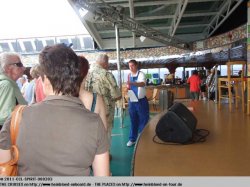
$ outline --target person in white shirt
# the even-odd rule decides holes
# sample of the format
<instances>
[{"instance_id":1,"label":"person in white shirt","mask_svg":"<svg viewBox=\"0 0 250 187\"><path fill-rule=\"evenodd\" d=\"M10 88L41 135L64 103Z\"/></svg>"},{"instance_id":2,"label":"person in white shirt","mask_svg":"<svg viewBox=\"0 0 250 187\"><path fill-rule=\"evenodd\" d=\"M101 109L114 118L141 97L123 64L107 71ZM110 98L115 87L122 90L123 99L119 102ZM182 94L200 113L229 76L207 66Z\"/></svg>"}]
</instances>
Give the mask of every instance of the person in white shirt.
<instances>
[{"instance_id":1,"label":"person in white shirt","mask_svg":"<svg viewBox=\"0 0 250 187\"><path fill-rule=\"evenodd\" d=\"M133 91L134 95L136 96L138 100L129 100L129 113L131 121L131 125L129 139L127 146L129 147L135 144L136 141L139 133L143 130L147 123L149 119L149 106L148 101L146 97L146 88L145 90L146 83L146 79L145 74L138 69L138 64L136 60L131 60L127 63L129 64L129 68L131 72L128 77L128 80L127 85L129 89L129 90Z\"/></svg>"},{"instance_id":2,"label":"person in white shirt","mask_svg":"<svg viewBox=\"0 0 250 187\"><path fill-rule=\"evenodd\" d=\"M22 85L21 90L22 95L24 96L26 88L29 83L27 75L24 74L21 78Z\"/></svg>"}]
</instances>

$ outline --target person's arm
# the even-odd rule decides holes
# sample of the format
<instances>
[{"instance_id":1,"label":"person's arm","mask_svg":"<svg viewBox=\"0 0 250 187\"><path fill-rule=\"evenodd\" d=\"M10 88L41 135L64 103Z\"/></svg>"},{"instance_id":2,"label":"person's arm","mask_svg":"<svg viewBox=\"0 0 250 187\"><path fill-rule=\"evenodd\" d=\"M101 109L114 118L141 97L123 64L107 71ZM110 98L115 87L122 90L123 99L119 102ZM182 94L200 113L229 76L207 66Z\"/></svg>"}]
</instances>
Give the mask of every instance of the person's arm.
<instances>
[{"instance_id":1,"label":"person's arm","mask_svg":"<svg viewBox=\"0 0 250 187\"><path fill-rule=\"evenodd\" d=\"M112 73L108 72L107 75L106 80L109 85L109 87L112 99L114 101L120 100L122 97L122 95L120 89L117 84L115 79Z\"/></svg>"},{"instance_id":2,"label":"person's arm","mask_svg":"<svg viewBox=\"0 0 250 187\"><path fill-rule=\"evenodd\" d=\"M11 160L11 154L10 150L6 150L0 149L0 164L3 163L5 163Z\"/></svg>"},{"instance_id":3,"label":"person's arm","mask_svg":"<svg viewBox=\"0 0 250 187\"><path fill-rule=\"evenodd\" d=\"M96 153L92 163L92 165L94 176L109 176L110 174L110 169L109 152L110 144L107 132L104 127L103 123L100 117L99 117L95 119L99 122L96 136L97 140L97 144Z\"/></svg>"},{"instance_id":4,"label":"person's arm","mask_svg":"<svg viewBox=\"0 0 250 187\"><path fill-rule=\"evenodd\" d=\"M11 161L11 150L10 152L11 147L10 132L10 127L11 119L10 117L8 118L7 119L2 127L1 131L0 132L0 163L4 163L9 161L10 159Z\"/></svg>"},{"instance_id":5,"label":"person's arm","mask_svg":"<svg viewBox=\"0 0 250 187\"><path fill-rule=\"evenodd\" d=\"M99 115L101 118L106 130L107 130L107 120L106 113L105 104L103 98L99 95L97 95L97 100L96 107L94 112L98 114L99 114Z\"/></svg>"},{"instance_id":6,"label":"person's arm","mask_svg":"<svg viewBox=\"0 0 250 187\"><path fill-rule=\"evenodd\" d=\"M95 176L110 176L110 172L109 165L110 165L109 160L109 153L107 150L106 152L102 154L96 155L95 156L94 160L92 164L94 175Z\"/></svg>"},{"instance_id":7,"label":"person's arm","mask_svg":"<svg viewBox=\"0 0 250 187\"><path fill-rule=\"evenodd\" d=\"M14 89L10 83L6 81L6 84L2 85L0 93L0 100L2 111L1 109L0 116L0 124L3 124L7 118L11 115L11 113L14 108L16 104L16 99Z\"/></svg>"},{"instance_id":8,"label":"person's arm","mask_svg":"<svg viewBox=\"0 0 250 187\"><path fill-rule=\"evenodd\" d=\"M130 82L130 85L137 86L138 87L142 87L146 86L146 78L144 73L140 71L139 70L139 74L138 77L137 82Z\"/></svg>"}]
</instances>

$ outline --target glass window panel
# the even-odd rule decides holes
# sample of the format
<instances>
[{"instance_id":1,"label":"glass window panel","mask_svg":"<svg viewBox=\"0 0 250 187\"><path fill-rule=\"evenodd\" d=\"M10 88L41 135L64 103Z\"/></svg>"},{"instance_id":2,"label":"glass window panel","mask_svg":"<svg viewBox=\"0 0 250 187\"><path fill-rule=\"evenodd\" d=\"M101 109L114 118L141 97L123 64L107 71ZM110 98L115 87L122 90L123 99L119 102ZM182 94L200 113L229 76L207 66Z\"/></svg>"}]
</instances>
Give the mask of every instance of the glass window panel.
<instances>
[{"instance_id":1,"label":"glass window panel","mask_svg":"<svg viewBox=\"0 0 250 187\"><path fill-rule=\"evenodd\" d=\"M68 39L60 39L59 38L58 43L63 43L67 45L69 45L69 43Z\"/></svg>"},{"instance_id":2,"label":"glass window panel","mask_svg":"<svg viewBox=\"0 0 250 187\"><path fill-rule=\"evenodd\" d=\"M12 41L14 42L11 42L12 47L13 47L15 52L19 52L20 48L20 47L19 43Z\"/></svg>"},{"instance_id":3,"label":"glass window panel","mask_svg":"<svg viewBox=\"0 0 250 187\"><path fill-rule=\"evenodd\" d=\"M46 40L47 45L50 46L55 44L55 41L53 40Z\"/></svg>"},{"instance_id":4,"label":"glass window panel","mask_svg":"<svg viewBox=\"0 0 250 187\"><path fill-rule=\"evenodd\" d=\"M87 49L94 49L94 43L91 37L84 37L83 41L84 39L84 48Z\"/></svg>"},{"instance_id":5,"label":"glass window panel","mask_svg":"<svg viewBox=\"0 0 250 187\"><path fill-rule=\"evenodd\" d=\"M0 45L3 51L10 51L10 49L8 43L0 43Z\"/></svg>"},{"instance_id":6,"label":"glass window panel","mask_svg":"<svg viewBox=\"0 0 250 187\"><path fill-rule=\"evenodd\" d=\"M72 48L75 50L79 49L78 48L78 42L76 38L72 38L71 41L73 45Z\"/></svg>"},{"instance_id":7,"label":"glass window panel","mask_svg":"<svg viewBox=\"0 0 250 187\"><path fill-rule=\"evenodd\" d=\"M35 43L36 47L36 51L38 51L38 52L42 50L44 47L42 41L38 40L37 39Z\"/></svg>"},{"instance_id":8,"label":"glass window panel","mask_svg":"<svg viewBox=\"0 0 250 187\"><path fill-rule=\"evenodd\" d=\"M33 52L34 50L30 41L24 41L23 43L25 47L25 51L28 52Z\"/></svg>"},{"instance_id":9,"label":"glass window panel","mask_svg":"<svg viewBox=\"0 0 250 187\"><path fill-rule=\"evenodd\" d=\"M183 67L180 67L176 68L175 74L175 78L181 78L182 80L183 76Z\"/></svg>"}]
</instances>

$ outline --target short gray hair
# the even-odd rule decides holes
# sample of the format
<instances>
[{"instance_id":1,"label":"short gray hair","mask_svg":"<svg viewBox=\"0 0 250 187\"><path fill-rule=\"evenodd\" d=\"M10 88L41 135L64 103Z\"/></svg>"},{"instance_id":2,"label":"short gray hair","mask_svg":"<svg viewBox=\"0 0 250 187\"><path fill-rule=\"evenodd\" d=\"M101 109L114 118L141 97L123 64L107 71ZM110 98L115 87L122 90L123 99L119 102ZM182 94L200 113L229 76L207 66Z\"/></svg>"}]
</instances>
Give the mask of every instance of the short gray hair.
<instances>
[{"instance_id":1,"label":"short gray hair","mask_svg":"<svg viewBox=\"0 0 250 187\"><path fill-rule=\"evenodd\" d=\"M6 65L8 65L10 63L9 58L13 56L17 57L16 56L20 58L20 55L18 53L12 52L4 52L0 54L0 73L4 73L5 71Z\"/></svg>"},{"instance_id":2,"label":"short gray hair","mask_svg":"<svg viewBox=\"0 0 250 187\"><path fill-rule=\"evenodd\" d=\"M100 56L99 54L96 60L96 62L101 64L106 63L108 63L108 59L109 59L108 55L104 54L100 54Z\"/></svg>"}]
</instances>

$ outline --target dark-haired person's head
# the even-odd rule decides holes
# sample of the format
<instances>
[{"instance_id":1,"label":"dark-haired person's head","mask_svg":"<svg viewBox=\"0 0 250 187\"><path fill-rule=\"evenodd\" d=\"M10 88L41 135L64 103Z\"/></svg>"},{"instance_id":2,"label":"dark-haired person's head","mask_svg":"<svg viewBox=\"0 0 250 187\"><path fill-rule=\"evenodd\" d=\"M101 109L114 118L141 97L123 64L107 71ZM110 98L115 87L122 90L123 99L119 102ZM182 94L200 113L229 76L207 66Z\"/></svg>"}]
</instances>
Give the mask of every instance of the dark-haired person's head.
<instances>
[{"instance_id":1,"label":"dark-haired person's head","mask_svg":"<svg viewBox=\"0 0 250 187\"><path fill-rule=\"evenodd\" d=\"M39 56L39 61L41 69L43 73L42 78L43 76L44 84L48 79L53 91L56 95L66 95L71 96L78 97L79 95L80 86L84 77L81 73L79 59L75 52L70 48L62 44L56 44L58 45L48 46L43 49Z\"/></svg>"},{"instance_id":2,"label":"dark-haired person's head","mask_svg":"<svg viewBox=\"0 0 250 187\"><path fill-rule=\"evenodd\" d=\"M128 62L129 68L132 73L136 73L137 72L139 68L138 67L138 62L137 61L133 59L134 60L131 60Z\"/></svg>"},{"instance_id":3,"label":"dark-haired person's head","mask_svg":"<svg viewBox=\"0 0 250 187\"><path fill-rule=\"evenodd\" d=\"M194 75L198 75L198 71L196 70L194 70L192 74Z\"/></svg>"},{"instance_id":4,"label":"dark-haired person's head","mask_svg":"<svg viewBox=\"0 0 250 187\"><path fill-rule=\"evenodd\" d=\"M80 66L80 70L83 77L85 78L88 72L89 68L89 63L87 59L83 56L78 56L79 58Z\"/></svg>"},{"instance_id":5,"label":"dark-haired person's head","mask_svg":"<svg viewBox=\"0 0 250 187\"><path fill-rule=\"evenodd\" d=\"M138 66L138 62L135 60L133 59L128 62L129 64L132 63L137 66Z\"/></svg>"}]
</instances>

